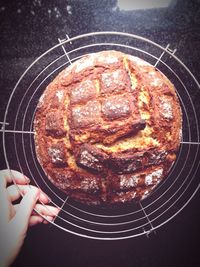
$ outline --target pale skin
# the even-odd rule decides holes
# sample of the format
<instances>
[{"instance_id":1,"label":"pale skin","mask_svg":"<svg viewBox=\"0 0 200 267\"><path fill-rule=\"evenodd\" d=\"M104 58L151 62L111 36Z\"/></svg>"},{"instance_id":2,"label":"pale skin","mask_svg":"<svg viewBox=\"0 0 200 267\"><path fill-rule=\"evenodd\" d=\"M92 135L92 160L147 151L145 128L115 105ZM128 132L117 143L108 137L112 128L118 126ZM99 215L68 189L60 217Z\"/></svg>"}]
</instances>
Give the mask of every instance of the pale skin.
<instances>
[{"instance_id":1,"label":"pale skin","mask_svg":"<svg viewBox=\"0 0 200 267\"><path fill-rule=\"evenodd\" d=\"M47 195L35 186L30 185L30 180L20 172L12 170L0 170L0 267L7 267L11 265L16 258L24 242L27 232L29 226L33 226L42 223L46 224L53 220L59 214L59 209L48 204L50 201ZM21 193L23 196L20 202L16 204L12 204L21 198ZM17 186L13 183L13 179L17 185ZM41 216L35 211L37 211L43 216Z\"/></svg>"}]
</instances>

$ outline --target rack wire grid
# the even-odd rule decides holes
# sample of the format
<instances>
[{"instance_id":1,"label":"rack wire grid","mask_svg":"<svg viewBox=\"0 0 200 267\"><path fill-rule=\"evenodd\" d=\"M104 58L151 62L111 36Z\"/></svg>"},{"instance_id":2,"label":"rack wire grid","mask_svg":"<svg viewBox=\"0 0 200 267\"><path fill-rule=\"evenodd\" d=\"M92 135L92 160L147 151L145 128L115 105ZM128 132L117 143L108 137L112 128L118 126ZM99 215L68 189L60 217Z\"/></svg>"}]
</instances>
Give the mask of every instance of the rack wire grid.
<instances>
[{"instance_id":1,"label":"rack wire grid","mask_svg":"<svg viewBox=\"0 0 200 267\"><path fill-rule=\"evenodd\" d=\"M12 92L8 101L1 129L3 136L3 148L7 167L12 174L12 169L18 169L31 179L32 183L46 193L51 200L51 204L62 209L55 220L51 223L63 230L76 235L88 238L106 240L126 239L144 235L148 237L151 233L155 233L157 229L175 217L189 202L194 196L199 188L200 184L196 174L199 168L199 123L197 115L198 107L194 100L197 96L200 100L200 85L192 73L175 54L176 50L170 49L170 43L164 47L146 38L128 33L116 32L93 32L70 38L67 34L64 39L58 39L58 43L40 56L29 66L19 79ZM38 101L46 87L60 71L68 66L78 59L88 54L104 50L111 50L111 49L120 51L143 59L155 66L157 70L165 74L174 84L181 104L183 116L182 141L177 159L166 178L155 188L151 195L139 202L121 206L117 208L104 208L97 206L87 206L74 201L51 184L36 158L34 143L33 121Z\"/></svg>"}]
</instances>

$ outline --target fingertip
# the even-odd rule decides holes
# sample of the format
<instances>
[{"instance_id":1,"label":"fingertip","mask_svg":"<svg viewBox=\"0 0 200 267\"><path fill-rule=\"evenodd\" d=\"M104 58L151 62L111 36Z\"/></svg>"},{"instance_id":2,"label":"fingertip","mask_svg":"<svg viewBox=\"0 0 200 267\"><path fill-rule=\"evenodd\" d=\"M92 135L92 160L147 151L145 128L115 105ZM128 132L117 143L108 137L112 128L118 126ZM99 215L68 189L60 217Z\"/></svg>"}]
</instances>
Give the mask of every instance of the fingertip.
<instances>
[{"instance_id":1,"label":"fingertip","mask_svg":"<svg viewBox=\"0 0 200 267\"><path fill-rule=\"evenodd\" d=\"M54 217L50 216L44 216L43 224L44 223L45 224L49 224L49 223L54 221Z\"/></svg>"},{"instance_id":2,"label":"fingertip","mask_svg":"<svg viewBox=\"0 0 200 267\"><path fill-rule=\"evenodd\" d=\"M40 191L37 187L31 186L27 193L29 197L31 197L33 201L37 201L39 199L40 195Z\"/></svg>"},{"instance_id":3,"label":"fingertip","mask_svg":"<svg viewBox=\"0 0 200 267\"><path fill-rule=\"evenodd\" d=\"M33 226L38 224L43 223L44 219L40 216L36 215L32 215L30 218L29 222L29 226Z\"/></svg>"},{"instance_id":4,"label":"fingertip","mask_svg":"<svg viewBox=\"0 0 200 267\"><path fill-rule=\"evenodd\" d=\"M27 184L30 184L31 180L26 176L24 176L25 180L26 180Z\"/></svg>"},{"instance_id":5,"label":"fingertip","mask_svg":"<svg viewBox=\"0 0 200 267\"><path fill-rule=\"evenodd\" d=\"M61 210L56 207L50 206L49 209L49 215L53 217L56 217L59 213L60 211Z\"/></svg>"},{"instance_id":6,"label":"fingertip","mask_svg":"<svg viewBox=\"0 0 200 267\"><path fill-rule=\"evenodd\" d=\"M47 195L40 189L40 197L39 198L42 203L46 204L50 202L51 201Z\"/></svg>"},{"instance_id":7,"label":"fingertip","mask_svg":"<svg viewBox=\"0 0 200 267\"><path fill-rule=\"evenodd\" d=\"M29 184L30 182L30 180L27 176L20 172L15 170L11 170L10 173L12 174L12 178L14 179L17 184Z\"/></svg>"},{"instance_id":8,"label":"fingertip","mask_svg":"<svg viewBox=\"0 0 200 267\"><path fill-rule=\"evenodd\" d=\"M52 201L52 200L49 196L48 198L48 203L51 203Z\"/></svg>"},{"instance_id":9,"label":"fingertip","mask_svg":"<svg viewBox=\"0 0 200 267\"><path fill-rule=\"evenodd\" d=\"M57 208L57 206L55 212L57 217L57 215L58 215L61 210L61 208Z\"/></svg>"}]
</instances>

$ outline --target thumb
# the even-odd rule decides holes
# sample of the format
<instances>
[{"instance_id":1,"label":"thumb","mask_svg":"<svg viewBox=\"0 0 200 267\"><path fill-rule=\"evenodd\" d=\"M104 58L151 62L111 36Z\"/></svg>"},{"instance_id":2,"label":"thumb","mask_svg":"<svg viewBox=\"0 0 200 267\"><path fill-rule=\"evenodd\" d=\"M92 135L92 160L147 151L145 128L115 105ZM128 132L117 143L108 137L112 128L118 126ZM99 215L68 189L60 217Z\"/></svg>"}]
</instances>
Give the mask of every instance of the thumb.
<instances>
[{"instance_id":1,"label":"thumb","mask_svg":"<svg viewBox=\"0 0 200 267\"><path fill-rule=\"evenodd\" d=\"M4 248L5 246L5 253L7 260L6 266L10 266L10 265L14 260L17 256L23 244L26 234L29 222L29 219L31 215L33 209L39 197L40 191L38 188L34 187L30 187L30 188L21 201L18 208L17 212L14 217L13 217L9 223L8 231L7 237L5 241Z\"/></svg>"},{"instance_id":2,"label":"thumb","mask_svg":"<svg viewBox=\"0 0 200 267\"><path fill-rule=\"evenodd\" d=\"M40 190L39 189L35 187L31 187L22 199L20 203L19 207L15 216L12 223L15 224L15 229L17 229L19 230L21 235L26 235L27 227L28 229L29 221L30 217L38 199L40 194Z\"/></svg>"}]
</instances>

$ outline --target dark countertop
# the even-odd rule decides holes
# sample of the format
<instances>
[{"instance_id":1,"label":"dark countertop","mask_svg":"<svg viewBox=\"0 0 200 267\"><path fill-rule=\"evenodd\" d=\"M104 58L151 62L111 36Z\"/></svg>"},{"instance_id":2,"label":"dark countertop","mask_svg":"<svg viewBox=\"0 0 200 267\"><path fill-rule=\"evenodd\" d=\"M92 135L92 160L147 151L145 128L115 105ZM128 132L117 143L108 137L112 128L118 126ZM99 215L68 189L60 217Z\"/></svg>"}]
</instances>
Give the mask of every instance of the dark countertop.
<instances>
[{"instance_id":1,"label":"dark countertop","mask_svg":"<svg viewBox=\"0 0 200 267\"><path fill-rule=\"evenodd\" d=\"M146 1L146 5L150 6L156 2L161 2L165 7L150 8L146 9L144 1L131 1L127 0L121 1L111 0L107 1L75 0L48 1L40 0L26 1L0 1L0 63L0 121L3 121L4 114L9 97L16 83L21 75L34 60L48 49L58 43L58 38L65 38L66 33L71 37L84 33L100 31L117 31L135 34L145 37L165 47L168 43L172 49L177 48L176 54L192 72L200 83L200 0L191 1L181 0ZM107 242L84 239L63 232L55 227L37 226L30 230L23 248L14 266L99 266L135 266L139 267L172 266L200 266L200 249L199 240L200 236L199 227L200 223L199 196L199 191L186 208L172 220L160 228L148 238L145 236L122 241L111 241ZM193 97L195 104L199 109L199 94L198 94ZM1 168L5 168L6 164L3 157L1 157ZM1 156L3 151L1 146Z\"/></svg>"}]
</instances>

